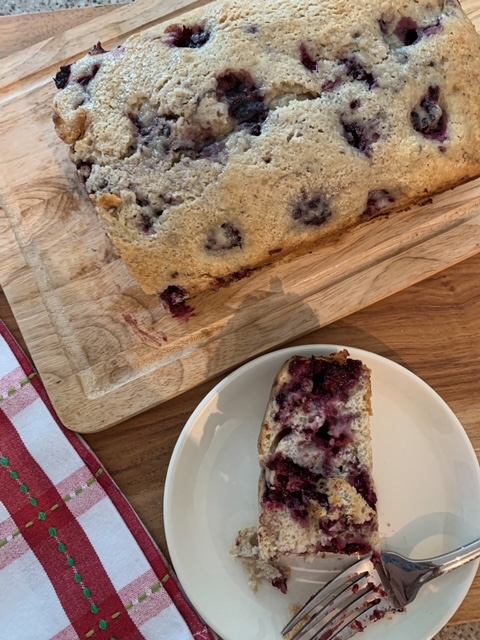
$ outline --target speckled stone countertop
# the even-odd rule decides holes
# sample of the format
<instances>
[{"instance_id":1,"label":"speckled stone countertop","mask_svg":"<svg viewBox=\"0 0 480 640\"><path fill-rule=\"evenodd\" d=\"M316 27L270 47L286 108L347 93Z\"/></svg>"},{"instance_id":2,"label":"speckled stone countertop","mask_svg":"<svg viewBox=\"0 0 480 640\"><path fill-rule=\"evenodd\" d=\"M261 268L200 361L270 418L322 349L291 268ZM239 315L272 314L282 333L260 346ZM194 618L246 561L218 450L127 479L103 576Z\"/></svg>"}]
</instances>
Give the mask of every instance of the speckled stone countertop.
<instances>
[{"instance_id":1,"label":"speckled stone countertop","mask_svg":"<svg viewBox=\"0 0 480 640\"><path fill-rule=\"evenodd\" d=\"M73 8L90 7L123 4L127 4L134 0L0 0L0 16L5 15L12 15L45 11Z\"/></svg>"},{"instance_id":2,"label":"speckled stone countertop","mask_svg":"<svg viewBox=\"0 0 480 640\"><path fill-rule=\"evenodd\" d=\"M453 627L448 627L441 631L433 640L480 640L480 624L469 624L467 625L461 625Z\"/></svg>"},{"instance_id":3,"label":"speckled stone countertop","mask_svg":"<svg viewBox=\"0 0 480 640\"><path fill-rule=\"evenodd\" d=\"M127 4L135 0L0 0L0 16L11 15L72 8L103 6L108 5ZM473 624L453 626L444 628L433 640L480 640L480 623Z\"/></svg>"}]
</instances>

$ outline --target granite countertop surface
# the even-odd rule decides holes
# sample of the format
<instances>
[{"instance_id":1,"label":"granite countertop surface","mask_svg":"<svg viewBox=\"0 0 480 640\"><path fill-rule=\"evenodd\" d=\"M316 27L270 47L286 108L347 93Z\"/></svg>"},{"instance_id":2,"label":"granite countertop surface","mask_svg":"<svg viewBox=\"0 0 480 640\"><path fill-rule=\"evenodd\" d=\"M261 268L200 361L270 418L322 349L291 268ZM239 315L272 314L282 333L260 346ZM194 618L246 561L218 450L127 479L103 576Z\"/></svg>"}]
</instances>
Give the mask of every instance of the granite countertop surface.
<instances>
[{"instance_id":1,"label":"granite countertop surface","mask_svg":"<svg viewBox=\"0 0 480 640\"><path fill-rule=\"evenodd\" d=\"M73 8L90 7L111 5L126 4L135 0L0 0L0 16L40 12ZM445 628L435 636L434 640L480 640L480 623L474 624L451 626ZM404 640L410 640L408 637Z\"/></svg>"},{"instance_id":2,"label":"granite countertop surface","mask_svg":"<svg viewBox=\"0 0 480 640\"><path fill-rule=\"evenodd\" d=\"M64 9L113 5L126 4L134 0L0 0L0 16L7 15L14 15Z\"/></svg>"}]
</instances>

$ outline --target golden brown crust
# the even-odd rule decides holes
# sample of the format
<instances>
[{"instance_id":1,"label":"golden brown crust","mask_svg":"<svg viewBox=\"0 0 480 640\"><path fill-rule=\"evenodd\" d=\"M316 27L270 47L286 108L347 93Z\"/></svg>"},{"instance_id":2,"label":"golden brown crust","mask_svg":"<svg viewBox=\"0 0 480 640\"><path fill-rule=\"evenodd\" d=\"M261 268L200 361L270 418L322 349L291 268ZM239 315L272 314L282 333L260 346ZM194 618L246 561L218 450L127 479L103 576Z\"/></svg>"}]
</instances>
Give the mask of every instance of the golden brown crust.
<instances>
[{"instance_id":1,"label":"golden brown crust","mask_svg":"<svg viewBox=\"0 0 480 640\"><path fill-rule=\"evenodd\" d=\"M58 112L54 111L52 118L57 132L60 138L67 144L73 144L84 136L87 126L87 121L88 111L79 109L75 113L75 117L66 122Z\"/></svg>"},{"instance_id":2,"label":"golden brown crust","mask_svg":"<svg viewBox=\"0 0 480 640\"><path fill-rule=\"evenodd\" d=\"M321 245L348 236L349 230L379 214L394 214L480 174L480 112L478 108L479 81L470 69L480 61L480 36L457 3L441 0L336 0L319 0L306 4L301 0L229 0L215 3L135 35L112 52L86 56L71 66L65 88L55 96L55 126L60 137L73 147L72 156L97 207L101 223L144 290L152 294L171 285L184 288L191 295L216 288L274 262L290 260ZM402 19L417 25L415 42L402 41ZM121 205L102 206L106 196L118 198ZM188 29L192 30L197 39L189 42ZM239 104L239 95L247 95L246 104Z\"/></svg>"},{"instance_id":3,"label":"golden brown crust","mask_svg":"<svg viewBox=\"0 0 480 640\"><path fill-rule=\"evenodd\" d=\"M104 193L96 201L97 205L101 208L106 210L115 209L121 207L123 203L122 199L118 196L114 194L110 194Z\"/></svg>"}]
</instances>

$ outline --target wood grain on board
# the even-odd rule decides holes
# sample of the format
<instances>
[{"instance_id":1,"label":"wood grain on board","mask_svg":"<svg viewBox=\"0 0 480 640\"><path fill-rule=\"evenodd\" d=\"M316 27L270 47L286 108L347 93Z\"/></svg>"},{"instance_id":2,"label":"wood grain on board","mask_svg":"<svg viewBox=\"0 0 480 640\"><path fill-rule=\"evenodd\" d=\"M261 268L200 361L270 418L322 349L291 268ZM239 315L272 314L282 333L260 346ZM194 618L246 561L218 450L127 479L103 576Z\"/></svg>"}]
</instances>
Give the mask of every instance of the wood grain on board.
<instances>
[{"instance_id":1,"label":"wood grain on board","mask_svg":"<svg viewBox=\"0 0 480 640\"><path fill-rule=\"evenodd\" d=\"M451 407L462 423L478 456L480 456L480 396L477 389L480 376L480 350L479 329L480 307L480 253L473 257L358 312L289 342L286 346L305 344L322 344L349 345L382 355L408 368L432 386ZM168 551L163 524L162 498L167 470L175 444L185 423L197 405L223 376L219 376L136 416L128 418L114 428L102 432L85 434L88 443L125 494L157 543L168 558ZM464 601L452 619L452 625L480 620L480 575L477 576ZM7 300L0 289L0 316L24 347L26 346ZM473 640L472 633L463 637ZM434 640L447 640L443 636Z\"/></svg>"},{"instance_id":2,"label":"wood grain on board","mask_svg":"<svg viewBox=\"0 0 480 640\"><path fill-rule=\"evenodd\" d=\"M51 123L51 102L56 88L50 80L58 65L87 51L96 39L113 46L132 32L194 5L186 0L138 0L133 4L119 7L28 46L0 60L0 281L32 356L62 421L71 429L87 433L102 430L173 397L266 350L346 316L480 252L480 179L435 197L431 203L385 219L378 219L355 230L343 241L319 249L289 264L278 264L224 290L199 296L195 303L197 315L186 325L168 316L155 297L143 294L103 233L71 165L65 145L57 138ZM471 0L463 5L480 26L480 2Z\"/></svg>"}]
</instances>

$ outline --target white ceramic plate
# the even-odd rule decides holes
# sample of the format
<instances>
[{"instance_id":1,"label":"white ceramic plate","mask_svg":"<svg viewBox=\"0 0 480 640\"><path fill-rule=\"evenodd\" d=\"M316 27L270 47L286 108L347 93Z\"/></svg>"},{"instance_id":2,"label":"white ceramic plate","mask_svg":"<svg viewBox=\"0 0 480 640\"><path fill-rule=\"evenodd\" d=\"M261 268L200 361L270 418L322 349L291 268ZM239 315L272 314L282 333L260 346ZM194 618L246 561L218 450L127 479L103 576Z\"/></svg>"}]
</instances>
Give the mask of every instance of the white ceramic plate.
<instances>
[{"instance_id":1,"label":"white ceramic plate","mask_svg":"<svg viewBox=\"0 0 480 640\"><path fill-rule=\"evenodd\" d=\"M292 355L329 354L344 347L331 345L311 345L280 350L261 357L241 367L218 384L205 398L190 417L175 447L167 475L164 500L164 517L167 541L174 568L189 599L206 622L225 640L280 640L280 631L289 618L291 606L305 601L331 573L339 568L338 560L318 561L312 565L295 563L287 597L266 583L255 595L250 589L243 566L228 554L238 531L257 521L257 484L259 472L257 457L257 438L273 380L281 365ZM360 359L372 369L373 407L372 429L375 479L378 497L380 532L386 539L386 546L412 557L427 557L449 551L480 536L480 472L475 453L459 421L441 398L425 383L405 368L378 355L347 347L352 357ZM406 612L373 624L362 634L362 640L425 640L432 638L455 612L467 593L479 565L475 562L427 584Z\"/></svg>"}]
</instances>

